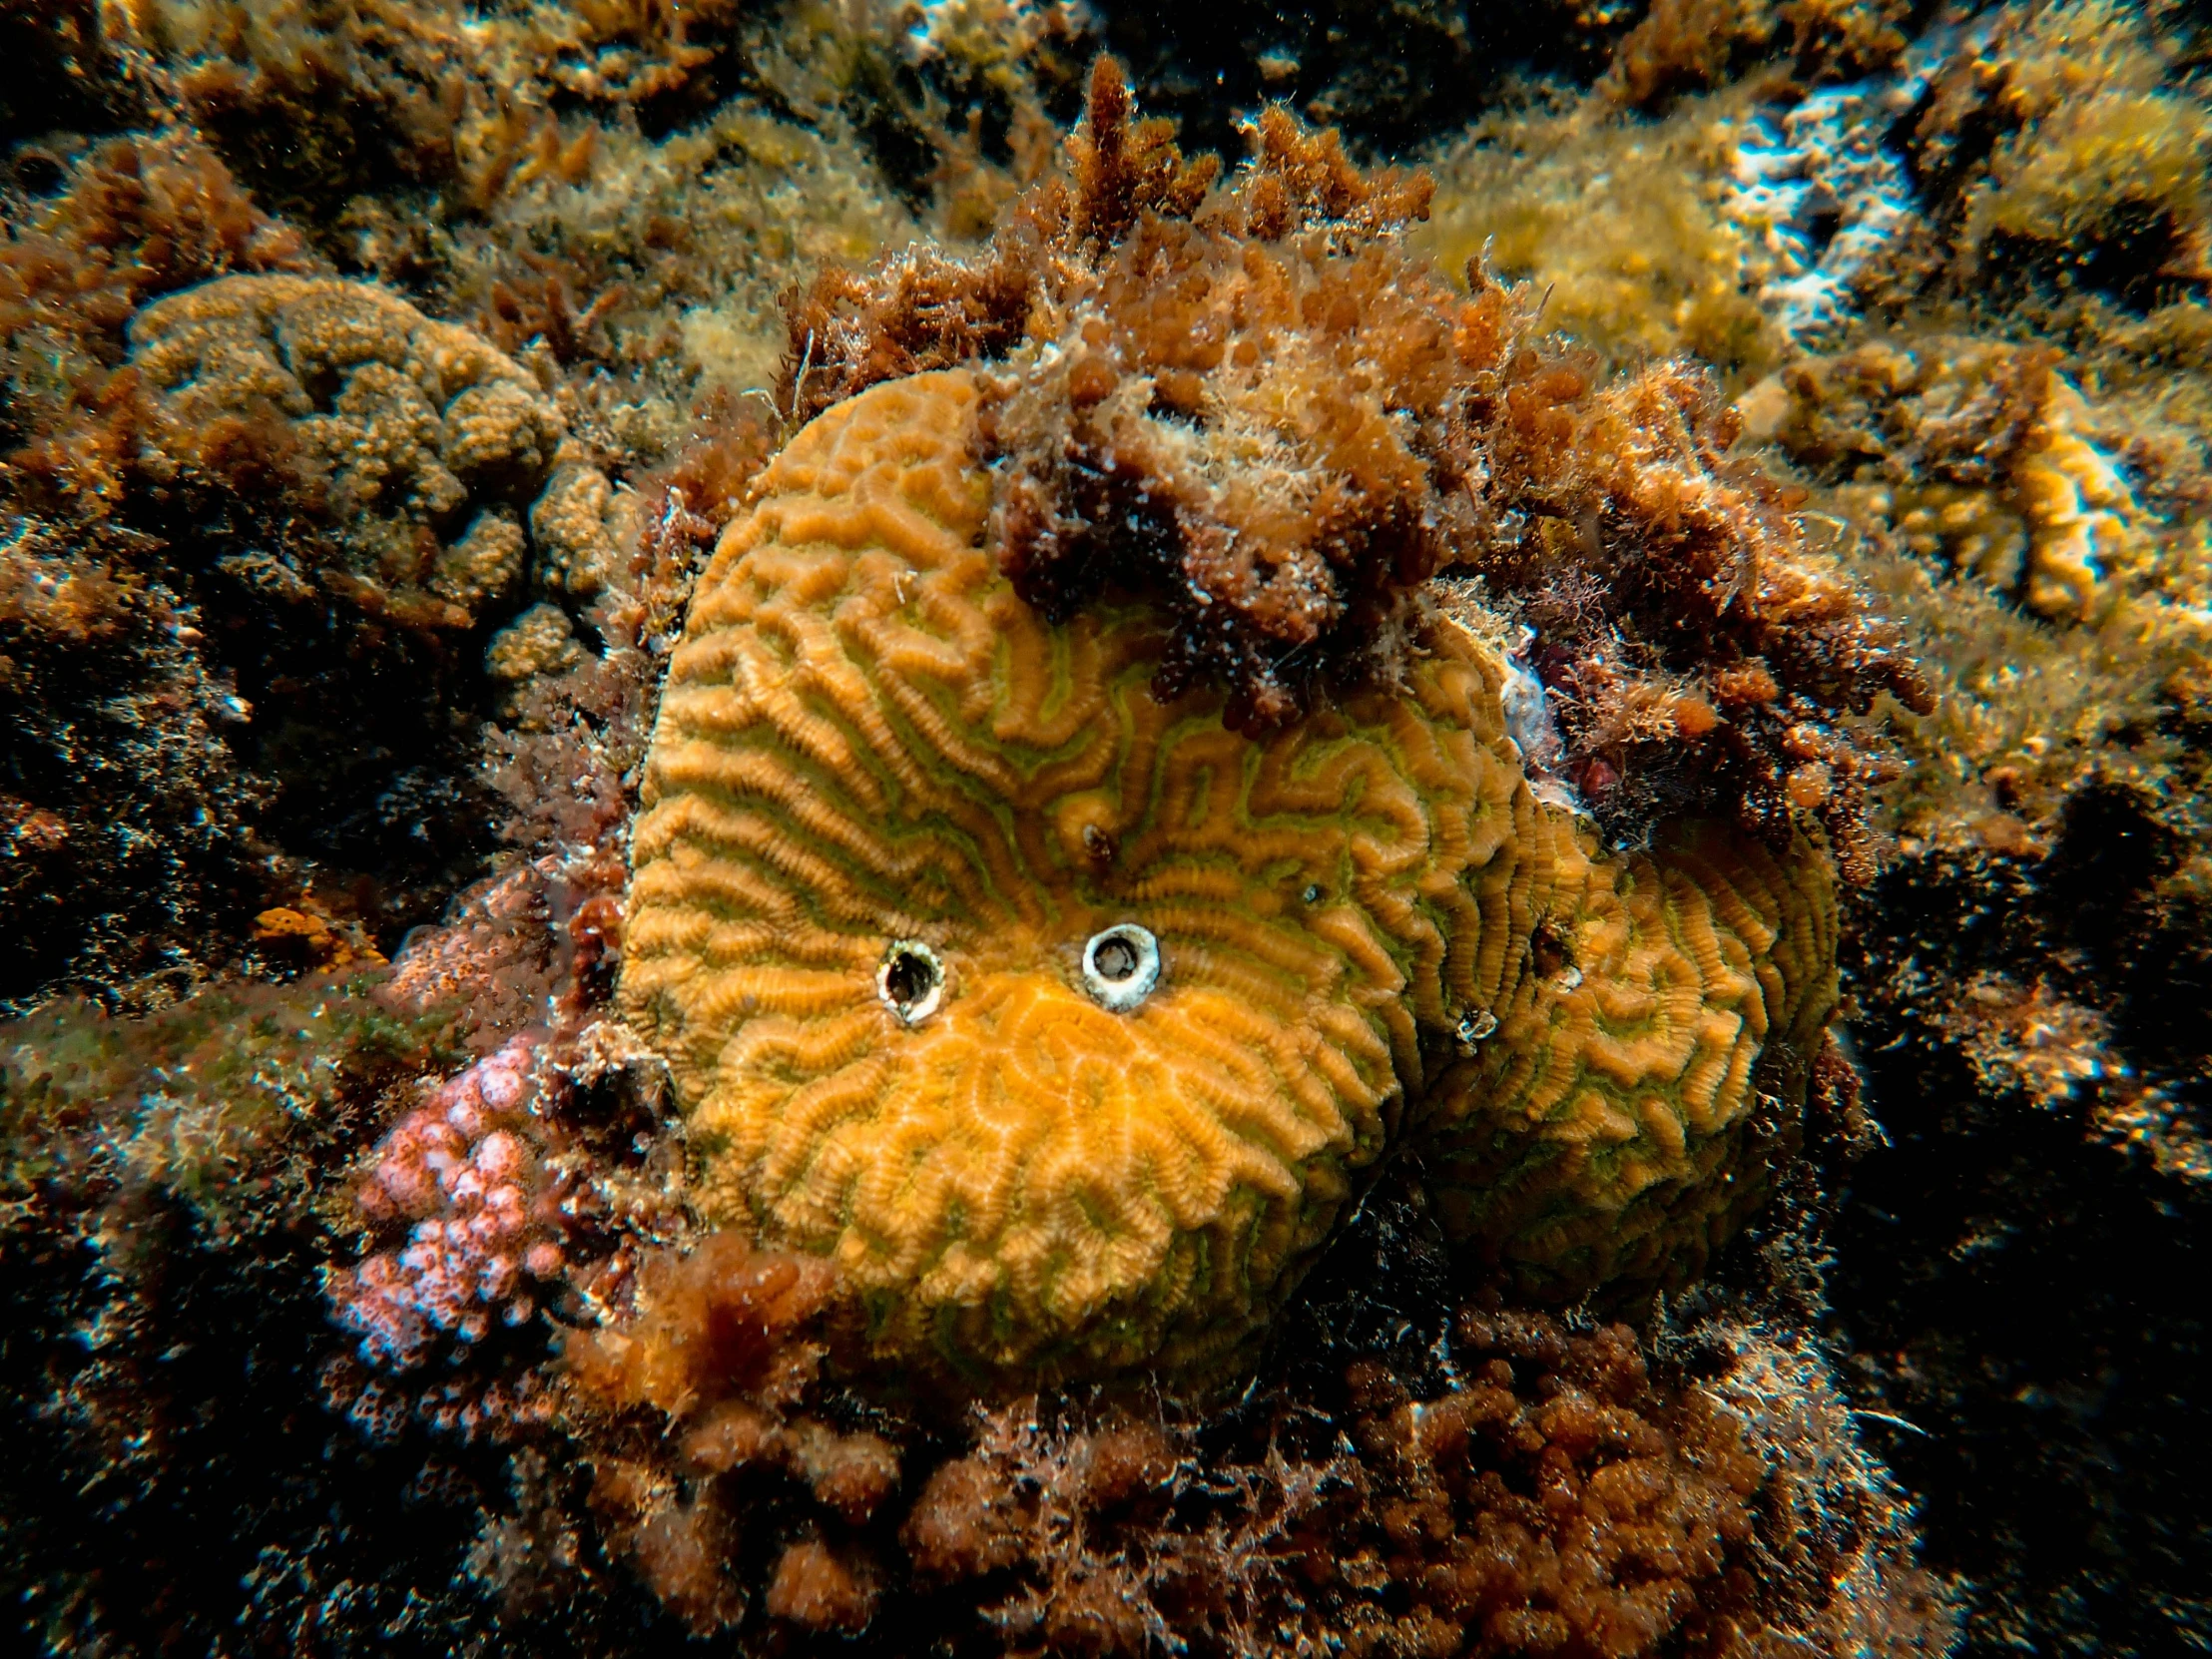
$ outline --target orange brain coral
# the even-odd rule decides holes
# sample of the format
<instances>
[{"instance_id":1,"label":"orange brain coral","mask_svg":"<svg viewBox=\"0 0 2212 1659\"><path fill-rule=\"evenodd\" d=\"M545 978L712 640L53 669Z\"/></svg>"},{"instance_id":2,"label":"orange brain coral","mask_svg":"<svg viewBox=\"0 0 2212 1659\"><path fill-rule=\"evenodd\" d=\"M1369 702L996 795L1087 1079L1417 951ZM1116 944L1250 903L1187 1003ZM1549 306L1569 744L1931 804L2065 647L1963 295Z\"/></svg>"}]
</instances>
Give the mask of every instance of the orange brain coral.
<instances>
[{"instance_id":1,"label":"orange brain coral","mask_svg":"<svg viewBox=\"0 0 2212 1659\"><path fill-rule=\"evenodd\" d=\"M637 823L622 1004L671 1060L699 1153L701 1205L715 1221L835 1260L862 1293L880 1342L972 1370L1074 1375L1219 1362L1265 1323L1383 1152L1414 1122L1442 1139L1448 1216L1508 1257L1594 1257L1577 1227L1641 1207L1657 1215L1734 1157L1754 1062L1770 1032L1818 1035L1835 958L1819 858L1743 857L1716 833L1677 863L1598 864L1565 818L1533 801L1502 728L1499 665L1455 624L1435 622L1399 687L1356 694L1268 736L1237 735L1211 689L1163 701L1152 690L1164 642L1156 611L1107 603L1053 626L1018 599L988 545L992 476L977 464L977 382L959 369L879 385L814 420L763 476L757 508L725 533L673 660ZM1707 889L1698 859L1758 875ZM1495 1175L1520 1191L1502 1206L1468 1196Z\"/></svg>"}]
</instances>

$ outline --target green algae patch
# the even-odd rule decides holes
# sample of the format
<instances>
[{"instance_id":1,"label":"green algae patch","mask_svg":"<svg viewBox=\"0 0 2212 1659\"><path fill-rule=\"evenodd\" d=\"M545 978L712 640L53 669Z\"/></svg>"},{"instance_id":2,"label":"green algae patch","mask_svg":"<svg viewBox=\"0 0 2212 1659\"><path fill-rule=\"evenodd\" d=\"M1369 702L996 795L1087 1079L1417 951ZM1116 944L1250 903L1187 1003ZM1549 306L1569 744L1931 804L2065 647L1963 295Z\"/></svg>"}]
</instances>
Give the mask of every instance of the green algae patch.
<instances>
[{"instance_id":1,"label":"green algae patch","mask_svg":"<svg viewBox=\"0 0 2212 1659\"><path fill-rule=\"evenodd\" d=\"M216 986L141 1018L116 1017L83 1000L57 1001L0 1028L0 1202L20 1203L48 1182L71 1184L101 1172L125 1187L153 1187L174 1194L217 1236L255 1232L294 1213L341 1151L369 1130L369 1109L382 1090L410 1075L445 1066L462 1056L463 1013L456 1003L415 1014L396 1012L377 997L383 974L313 977L288 984Z\"/></svg>"}]
</instances>

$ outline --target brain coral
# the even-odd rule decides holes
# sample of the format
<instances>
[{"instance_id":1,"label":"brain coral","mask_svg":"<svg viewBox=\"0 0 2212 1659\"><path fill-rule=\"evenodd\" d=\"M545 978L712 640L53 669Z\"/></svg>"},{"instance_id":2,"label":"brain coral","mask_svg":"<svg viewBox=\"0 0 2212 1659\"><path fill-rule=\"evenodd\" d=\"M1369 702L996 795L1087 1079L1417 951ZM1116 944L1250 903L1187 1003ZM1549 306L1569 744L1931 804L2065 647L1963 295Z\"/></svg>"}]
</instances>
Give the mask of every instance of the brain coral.
<instances>
[{"instance_id":1,"label":"brain coral","mask_svg":"<svg viewBox=\"0 0 2212 1659\"><path fill-rule=\"evenodd\" d=\"M1427 1146L1430 1183L1448 1233L1471 1239L1526 1290L1567 1296L1615 1278L1662 1279L1701 1269L1706 1253L1766 1197L1767 1158L1746 1151L1760 1139L1795 1140L1797 1114L1836 999L1838 924L1834 871L1828 859L1799 838L1778 853L1755 838L1702 823L1679 829L1649 853L1594 859L1586 836L1552 836L1554 898L1530 937L1529 992L1502 1014L1498 1032L1436 1081Z\"/></svg>"},{"instance_id":2,"label":"brain coral","mask_svg":"<svg viewBox=\"0 0 2212 1659\"><path fill-rule=\"evenodd\" d=\"M533 542L542 584L588 592L583 570L598 555L604 529L588 520L608 496L605 478L562 452L567 433L558 411L518 365L469 329L427 318L405 301L368 284L277 275L229 277L176 293L143 308L130 324L131 363L154 398L140 465L154 481L193 496L213 494L282 518L278 569L268 554L236 554L240 579L279 589L309 580L407 626L466 628L484 605L519 587Z\"/></svg>"},{"instance_id":3,"label":"brain coral","mask_svg":"<svg viewBox=\"0 0 2212 1659\"><path fill-rule=\"evenodd\" d=\"M1270 733L1233 731L1222 689L1155 690L1166 626L1157 608L1107 600L1055 624L1021 601L987 544L994 475L979 462L977 377L955 369L884 383L822 414L776 460L704 575L670 673L636 827L622 1005L670 1058L696 1141L702 1208L718 1222L839 1263L882 1344L973 1370L1073 1375L1218 1364L1258 1330L1408 1123L1441 1138L1448 1215L1465 1234L1562 1289L1635 1268L1658 1273L1742 1207L1703 1189L1729 1185L1750 1117L1766 1046L1809 1051L1832 1001L1834 939L1827 864L1800 841L1779 858L1716 829L1642 859L1607 862L1565 816L1534 801L1503 729L1500 663L1455 623L1433 617L1398 686L1354 692Z\"/></svg>"}]
</instances>

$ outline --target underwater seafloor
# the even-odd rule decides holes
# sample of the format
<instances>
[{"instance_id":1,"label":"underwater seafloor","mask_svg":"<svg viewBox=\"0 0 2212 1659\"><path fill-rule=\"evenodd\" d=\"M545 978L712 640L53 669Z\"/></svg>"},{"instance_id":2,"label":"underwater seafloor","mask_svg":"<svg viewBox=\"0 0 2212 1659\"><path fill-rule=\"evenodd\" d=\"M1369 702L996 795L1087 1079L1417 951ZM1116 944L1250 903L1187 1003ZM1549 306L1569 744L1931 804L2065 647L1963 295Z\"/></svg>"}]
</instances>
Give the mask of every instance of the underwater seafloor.
<instances>
[{"instance_id":1,"label":"underwater seafloor","mask_svg":"<svg viewBox=\"0 0 2212 1659\"><path fill-rule=\"evenodd\" d=\"M1676 0L1161 5L1010 0L10 0L0 19L0 1573L8 1651L125 1655L737 1652L1452 1655L2178 1653L2212 1648L2212 15L2190 1ZM861 523L830 476L844 463L894 481Z\"/></svg>"}]
</instances>

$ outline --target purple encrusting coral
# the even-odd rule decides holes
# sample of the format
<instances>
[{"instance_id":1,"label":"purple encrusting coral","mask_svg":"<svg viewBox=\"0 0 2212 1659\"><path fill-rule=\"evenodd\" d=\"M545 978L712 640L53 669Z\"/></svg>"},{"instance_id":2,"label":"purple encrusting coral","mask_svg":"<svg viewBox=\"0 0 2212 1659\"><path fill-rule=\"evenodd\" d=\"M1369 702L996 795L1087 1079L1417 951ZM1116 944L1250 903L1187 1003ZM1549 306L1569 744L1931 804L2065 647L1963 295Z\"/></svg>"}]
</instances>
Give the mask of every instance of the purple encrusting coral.
<instances>
[{"instance_id":1,"label":"purple encrusting coral","mask_svg":"<svg viewBox=\"0 0 2212 1659\"><path fill-rule=\"evenodd\" d=\"M442 1084L384 1137L357 1200L364 1217L374 1221L415 1218L405 1244L333 1273L327 1290L336 1321L360 1335L360 1356L372 1365L409 1369L424 1362L442 1336L470 1345L486 1337L494 1319L510 1327L526 1324L537 1310L536 1286L561 1272L573 1179L544 1158L530 1124L562 1080L537 1065L539 1042L523 1034Z\"/></svg>"}]
</instances>

